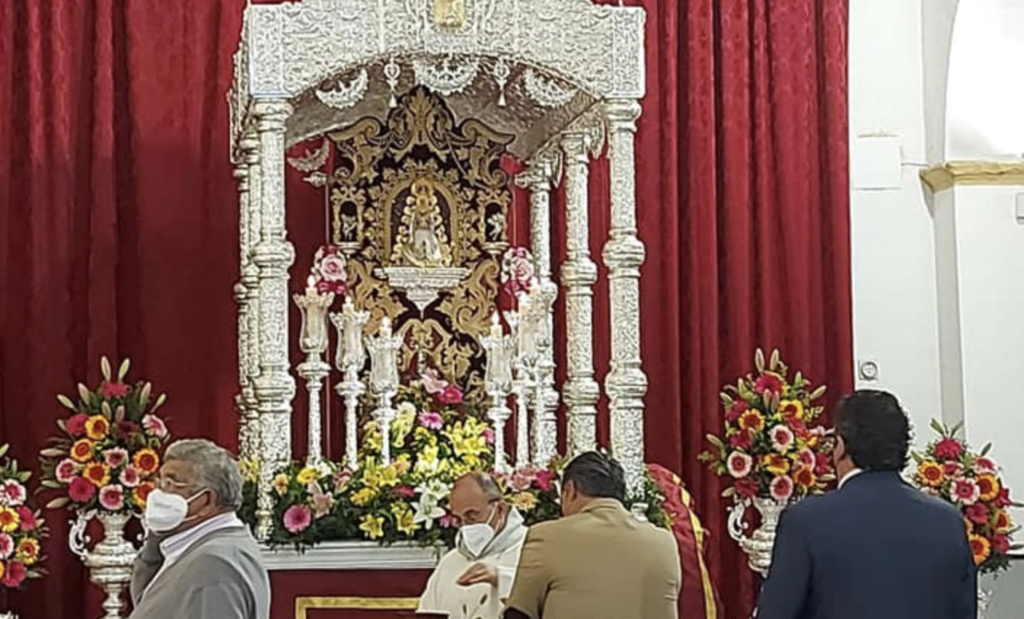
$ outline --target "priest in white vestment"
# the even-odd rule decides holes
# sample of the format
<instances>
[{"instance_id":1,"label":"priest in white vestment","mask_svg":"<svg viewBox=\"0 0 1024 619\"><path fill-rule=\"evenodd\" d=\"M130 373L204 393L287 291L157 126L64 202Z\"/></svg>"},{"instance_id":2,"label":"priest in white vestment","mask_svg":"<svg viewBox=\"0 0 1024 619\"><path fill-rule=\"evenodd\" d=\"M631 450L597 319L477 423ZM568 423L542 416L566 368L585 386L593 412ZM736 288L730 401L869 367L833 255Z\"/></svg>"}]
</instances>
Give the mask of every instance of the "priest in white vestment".
<instances>
[{"instance_id":1,"label":"priest in white vestment","mask_svg":"<svg viewBox=\"0 0 1024 619\"><path fill-rule=\"evenodd\" d=\"M499 619L504 607L504 602L511 590L520 553L527 529L519 512L505 501L498 486L488 475L480 473L471 473L457 480L450 494L449 505L454 525L459 529L455 548L443 556L429 579L419 604L418 613L447 615L452 619Z\"/></svg>"}]
</instances>

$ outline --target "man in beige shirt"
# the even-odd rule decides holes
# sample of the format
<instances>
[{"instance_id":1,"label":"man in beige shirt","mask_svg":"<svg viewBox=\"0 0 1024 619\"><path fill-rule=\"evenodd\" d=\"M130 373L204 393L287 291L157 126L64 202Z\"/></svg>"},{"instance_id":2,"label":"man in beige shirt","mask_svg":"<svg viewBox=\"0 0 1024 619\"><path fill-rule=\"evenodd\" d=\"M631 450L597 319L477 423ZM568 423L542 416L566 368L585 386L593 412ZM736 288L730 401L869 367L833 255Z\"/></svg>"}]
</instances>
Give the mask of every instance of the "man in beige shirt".
<instances>
[{"instance_id":1,"label":"man in beige shirt","mask_svg":"<svg viewBox=\"0 0 1024 619\"><path fill-rule=\"evenodd\" d=\"M635 518L624 506L626 492L623 469L614 459L596 452L588 452L576 457L563 472L560 497L563 519L531 526L522 550L513 588L508 601L504 619L677 619L681 574L678 550L672 534Z\"/></svg>"}]
</instances>

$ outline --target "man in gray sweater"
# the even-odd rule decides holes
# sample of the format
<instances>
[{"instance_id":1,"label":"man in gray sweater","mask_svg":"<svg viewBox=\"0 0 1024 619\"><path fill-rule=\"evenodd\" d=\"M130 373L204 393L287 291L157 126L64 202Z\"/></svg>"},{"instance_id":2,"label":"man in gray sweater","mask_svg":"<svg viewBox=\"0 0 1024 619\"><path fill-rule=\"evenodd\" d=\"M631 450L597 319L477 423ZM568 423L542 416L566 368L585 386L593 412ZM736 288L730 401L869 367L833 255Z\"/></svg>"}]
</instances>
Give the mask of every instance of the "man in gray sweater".
<instances>
[{"instance_id":1,"label":"man in gray sweater","mask_svg":"<svg viewBox=\"0 0 1024 619\"><path fill-rule=\"evenodd\" d=\"M242 502L242 478L237 464L229 452L207 440L181 440L167 447L157 486L149 496L146 509L147 539L135 562L131 591L134 610L128 619L268 619L270 610L269 576L261 561L259 547L236 513Z\"/></svg>"}]
</instances>

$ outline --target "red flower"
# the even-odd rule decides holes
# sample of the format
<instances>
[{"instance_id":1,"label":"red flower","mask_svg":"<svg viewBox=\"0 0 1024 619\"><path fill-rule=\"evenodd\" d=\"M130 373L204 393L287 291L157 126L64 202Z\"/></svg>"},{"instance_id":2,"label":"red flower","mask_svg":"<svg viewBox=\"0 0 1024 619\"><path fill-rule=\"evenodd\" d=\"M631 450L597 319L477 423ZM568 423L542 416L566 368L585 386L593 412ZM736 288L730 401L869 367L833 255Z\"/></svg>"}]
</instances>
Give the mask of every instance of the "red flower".
<instances>
[{"instance_id":1,"label":"red flower","mask_svg":"<svg viewBox=\"0 0 1024 619\"><path fill-rule=\"evenodd\" d=\"M83 414L76 414L69 418L66 424L67 432L72 436L77 438L78 437L84 436L86 429L86 421L89 419L88 415Z\"/></svg>"},{"instance_id":2,"label":"red flower","mask_svg":"<svg viewBox=\"0 0 1024 619\"><path fill-rule=\"evenodd\" d=\"M736 480L734 487L737 493L741 498L752 498L756 496L758 492L757 484L751 477L747 477Z\"/></svg>"},{"instance_id":3,"label":"red flower","mask_svg":"<svg viewBox=\"0 0 1024 619\"><path fill-rule=\"evenodd\" d=\"M1 582L5 587L14 589L20 586L27 576L26 569L23 563L18 561L10 561L7 565Z\"/></svg>"},{"instance_id":4,"label":"red flower","mask_svg":"<svg viewBox=\"0 0 1024 619\"><path fill-rule=\"evenodd\" d=\"M959 460L963 454L963 444L956 439L947 437L937 441L934 448L934 452L937 458L943 460Z\"/></svg>"},{"instance_id":5,"label":"red flower","mask_svg":"<svg viewBox=\"0 0 1024 619\"><path fill-rule=\"evenodd\" d=\"M747 409L748 405L744 400L738 400L733 402L732 406L725 412L725 418L727 422L736 422L742 414Z\"/></svg>"},{"instance_id":6,"label":"red flower","mask_svg":"<svg viewBox=\"0 0 1024 619\"><path fill-rule=\"evenodd\" d=\"M15 508L19 516L20 522L20 527L22 531L30 531L35 529L38 525L37 519L32 511L26 507L20 506Z\"/></svg>"},{"instance_id":7,"label":"red flower","mask_svg":"<svg viewBox=\"0 0 1024 619\"><path fill-rule=\"evenodd\" d=\"M115 432L116 437L121 441L127 441L141 430L140 426L137 423L129 421L123 421L118 423Z\"/></svg>"},{"instance_id":8,"label":"red flower","mask_svg":"<svg viewBox=\"0 0 1024 619\"><path fill-rule=\"evenodd\" d=\"M731 447L736 450L749 450L751 446L752 442L749 431L744 430L737 434L733 435L729 437L729 442Z\"/></svg>"},{"instance_id":9,"label":"red flower","mask_svg":"<svg viewBox=\"0 0 1024 619\"><path fill-rule=\"evenodd\" d=\"M774 394L779 394L782 389L782 381L776 374L766 373L758 377L755 382L754 389L755 392L760 395L767 391Z\"/></svg>"},{"instance_id":10,"label":"red flower","mask_svg":"<svg viewBox=\"0 0 1024 619\"><path fill-rule=\"evenodd\" d=\"M996 497L993 502L997 507L1006 507L1010 505L1011 501L1009 497L1009 490L1004 485L999 491Z\"/></svg>"},{"instance_id":11,"label":"red flower","mask_svg":"<svg viewBox=\"0 0 1024 619\"><path fill-rule=\"evenodd\" d=\"M989 512L986 506L981 503L976 503L965 508L965 516L972 522L979 525L985 524L989 517Z\"/></svg>"},{"instance_id":12,"label":"red flower","mask_svg":"<svg viewBox=\"0 0 1024 619\"><path fill-rule=\"evenodd\" d=\"M946 462L942 464L943 474L947 477L955 477L963 472L963 465L959 462L952 461L954 462Z\"/></svg>"},{"instance_id":13,"label":"red flower","mask_svg":"<svg viewBox=\"0 0 1024 619\"><path fill-rule=\"evenodd\" d=\"M460 389L453 385L449 385L442 390L437 396L438 401L444 404L460 404L463 400L463 395Z\"/></svg>"},{"instance_id":14,"label":"red flower","mask_svg":"<svg viewBox=\"0 0 1024 619\"><path fill-rule=\"evenodd\" d=\"M99 391L100 395L105 398L122 398L128 395L130 388L128 385L118 382L109 383L105 382L100 386Z\"/></svg>"},{"instance_id":15,"label":"red flower","mask_svg":"<svg viewBox=\"0 0 1024 619\"><path fill-rule=\"evenodd\" d=\"M823 475L827 473L831 470L831 464L827 455L816 451L815 456L816 462L814 470L816 475Z\"/></svg>"},{"instance_id":16,"label":"red flower","mask_svg":"<svg viewBox=\"0 0 1024 619\"><path fill-rule=\"evenodd\" d=\"M416 492L415 489L409 486L403 486L397 486L394 491L397 496L404 498L410 498L414 497Z\"/></svg>"},{"instance_id":17,"label":"red flower","mask_svg":"<svg viewBox=\"0 0 1024 619\"><path fill-rule=\"evenodd\" d=\"M1008 536L1000 534L997 534L992 537L991 541L993 550L998 554L1007 554L1010 550L1010 542Z\"/></svg>"},{"instance_id":18,"label":"red flower","mask_svg":"<svg viewBox=\"0 0 1024 619\"><path fill-rule=\"evenodd\" d=\"M81 477L77 477L69 484L68 494L72 501L80 503L86 502L94 497L96 490L96 486L85 479Z\"/></svg>"}]
</instances>

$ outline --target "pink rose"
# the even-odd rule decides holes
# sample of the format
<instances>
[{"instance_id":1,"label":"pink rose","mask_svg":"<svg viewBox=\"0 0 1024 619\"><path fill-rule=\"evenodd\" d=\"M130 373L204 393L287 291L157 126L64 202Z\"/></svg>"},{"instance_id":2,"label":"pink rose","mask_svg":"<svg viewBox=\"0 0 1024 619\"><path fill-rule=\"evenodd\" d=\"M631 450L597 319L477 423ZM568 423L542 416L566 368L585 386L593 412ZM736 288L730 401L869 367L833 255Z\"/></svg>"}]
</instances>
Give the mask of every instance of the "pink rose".
<instances>
[{"instance_id":1,"label":"pink rose","mask_svg":"<svg viewBox=\"0 0 1024 619\"><path fill-rule=\"evenodd\" d=\"M974 480L970 479L959 479L953 481L951 492L954 501L963 505L972 505L980 498L980 490Z\"/></svg>"},{"instance_id":2,"label":"pink rose","mask_svg":"<svg viewBox=\"0 0 1024 619\"><path fill-rule=\"evenodd\" d=\"M444 404L454 405L462 403L463 399L463 395L460 389L453 385L449 385L442 390L437 396L438 401Z\"/></svg>"},{"instance_id":3,"label":"pink rose","mask_svg":"<svg viewBox=\"0 0 1024 619\"><path fill-rule=\"evenodd\" d=\"M770 485L770 494L773 499L781 503L786 502L792 497L794 487L792 479L785 475L774 478Z\"/></svg>"},{"instance_id":4,"label":"pink rose","mask_svg":"<svg viewBox=\"0 0 1024 619\"><path fill-rule=\"evenodd\" d=\"M0 496L2 496L6 504L13 506L19 505L25 502L27 494L24 486L16 480L5 480L0 488Z\"/></svg>"},{"instance_id":5,"label":"pink rose","mask_svg":"<svg viewBox=\"0 0 1024 619\"><path fill-rule=\"evenodd\" d=\"M554 487L555 482L557 478L556 474L552 471L548 470L542 470L537 473L535 480L538 489L545 492L552 490Z\"/></svg>"},{"instance_id":6,"label":"pink rose","mask_svg":"<svg viewBox=\"0 0 1024 619\"><path fill-rule=\"evenodd\" d=\"M84 414L76 414L69 418L66 424L67 432L74 437L80 437L85 435L86 429L86 421L88 420L88 416Z\"/></svg>"},{"instance_id":7,"label":"pink rose","mask_svg":"<svg viewBox=\"0 0 1024 619\"><path fill-rule=\"evenodd\" d=\"M494 430L488 427L484 429L481 433L484 439L486 444L490 445L494 445L495 435Z\"/></svg>"},{"instance_id":8,"label":"pink rose","mask_svg":"<svg viewBox=\"0 0 1024 619\"><path fill-rule=\"evenodd\" d=\"M751 472L753 464L753 460L750 455L740 452L732 452L727 459L727 470L732 477L737 479L745 477Z\"/></svg>"},{"instance_id":9,"label":"pink rose","mask_svg":"<svg viewBox=\"0 0 1024 619\"><path fill-rule=\"evenodd\" d=\"M163 420L156 416L151 414L147 414L142 419L142 424L143 428L152 433L159 438L166 438L168 434L168 430Z\"/></svg>"},{"instance_id":10,"label":"pink rose","mask_svg":"<svg viewBox=\"0 0 1024 619\"><path fill-rule=\"evenodd\" d=\"M122 448L114 448L107 450L104 454L104 459L108 467L115 469L124 465L128 458L128 454L126 450Z\"/></svg>"},{"instance_id":11,"label":"pink rose","mask_svg":"<svg viewBox=\"0 0 1024 619\"><path fill-rule=\"evenodd\" d=\"M770 433L772 445L776 451L783 454L787 452L793 444L795 437L792 431L784 425L780 425L773 428Z\"/></svg>"},{"instance_id":12,"label":"pink rose","mask_svg":"<svg viewBox=\"0 0 1024 619\"><path fill-rule=\"evenodd\" d=\"M124 496L122 487L119 485L110 485L104 487L100 490L99 499L101 505L105 510L116 512L124 508Z\"/></svg>"},{"instance_id":13,"label":"pink rose","mask_svg":"<svg viewBox=\"0 0 1024 619\"><path fill-rule=\"evenodd\" d=\"M441 415L435 412L423 412L418 415L418 420L421 426L431 430L440 430L443 426L444 423Z\"/></svg>"},{"instance_id":14,"label":"pink rose","mask_svg":"<svg viewBox=\"0 0 1024 619\"><path fill-rule=\"evenodd\" d=\"M421 377L421 381L428 394L435 395L439 394L450 385L448 382L441 378L437 371L431 368L426 370Z\"/></svg>"},{"instance_id":15,"label":"pink rose","mask_svg":"<svg viewBox=\"0 0 1024 619\"><path fill-rule=\"evenodd\" d=\"M340 256L336 254L329 254L324 256L319 266L319 275L324 281L331 282L344 282L346 279L346 267L345 260Z\"/></svg>"},{"instance_id":16,"label":"pink rose","mask_svg":"<svg viewBox=\"0 0 1024 619\"><path fill-rule=\"evenodd\" d=\"M128 465L120 475L120 481L123 486L130 488L137 487L141 480L138 471L134 465Z\"/></svg>"}]
</instances>

